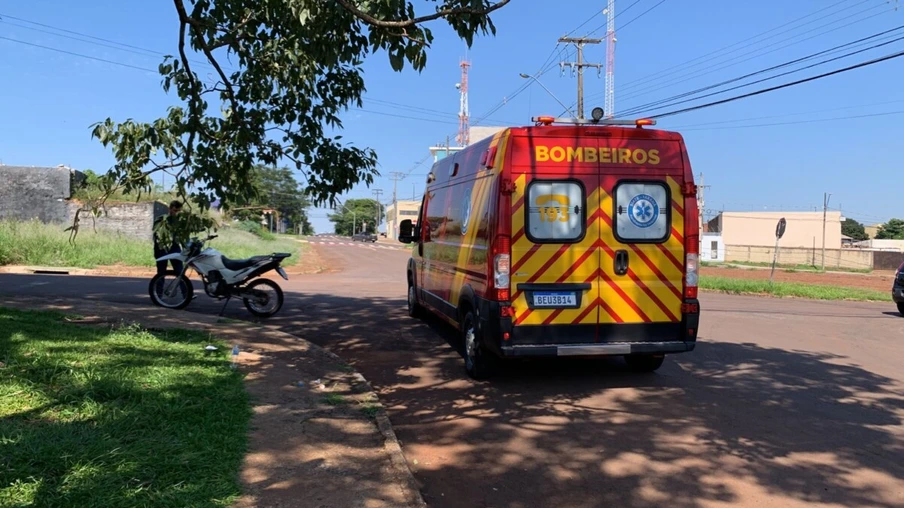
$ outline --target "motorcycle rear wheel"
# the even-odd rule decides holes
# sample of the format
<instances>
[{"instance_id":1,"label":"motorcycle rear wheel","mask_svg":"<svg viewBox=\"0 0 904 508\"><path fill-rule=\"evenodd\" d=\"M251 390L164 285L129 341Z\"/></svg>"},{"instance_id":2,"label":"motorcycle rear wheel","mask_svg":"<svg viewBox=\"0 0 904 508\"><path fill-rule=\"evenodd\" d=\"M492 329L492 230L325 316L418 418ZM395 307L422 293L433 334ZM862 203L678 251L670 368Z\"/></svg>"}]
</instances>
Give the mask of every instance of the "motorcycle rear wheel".
<instances>
[{"instance_id":1,"label":"motorcycle rear wheel","mask_svg":"<svg viewBox=\"0 0 904 508\"><path fill-rule=\"evenodd\" d=\"M150 298L154 304L165 308L174 309L181 309L187 306L193 298L193 286L190 280L183 275L181 276L171 269L164 272L156 274L150 281L148 290ZM167 288L174 293L172 295L166 295ZM178 277L178 281L173 280Z\"/></svg>"},{"instance_id":2,"label":"motorcycle rear wheel","mask_svg":"<svg viewBox=\"0 0 904 508\"><path fill-rule=\"evenodd\" d=\"M277 283L269 279L257 279L248 284L245 289L249 291L260 291L263 293L273 293L264 295L263 294L261 299L244 297L243 302L249 312L255 316L264 318L269 317L277 313L282 307L284 300L283 292ZM260 286L266 286L259 289L256 289Z\"/></svg>"}]
</instances>

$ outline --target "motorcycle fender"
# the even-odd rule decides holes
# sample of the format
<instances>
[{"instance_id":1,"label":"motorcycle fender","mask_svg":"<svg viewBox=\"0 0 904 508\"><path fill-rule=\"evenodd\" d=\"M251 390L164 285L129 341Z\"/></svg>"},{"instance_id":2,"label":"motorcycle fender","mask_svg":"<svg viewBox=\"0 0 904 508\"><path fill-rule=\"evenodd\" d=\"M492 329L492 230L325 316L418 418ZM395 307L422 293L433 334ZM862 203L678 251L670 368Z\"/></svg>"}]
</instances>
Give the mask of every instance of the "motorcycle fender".
<instances>
[{"instance_id":1,"label":"motorcycle fender","mask_svg":"<svg viewBox=\"0 0 904 508\"><path fill-rule=\"evenodd\" d=\"M156 259L158 262L174 260L181 260L182 258L182 254L180 253L173 253L161 257Z\"/></svg>"},{"instance_id":2,"label":"motorcycle fender","mask_svg":"<svg viewBox=\"0 0 904 508\"><path fill-rule=\"evenodd\" d=\"M282 267L277 267L276 270L277 272L283 279L287 281L289 280L287 275L285 271Z\"/></svg>"}]
</instances>

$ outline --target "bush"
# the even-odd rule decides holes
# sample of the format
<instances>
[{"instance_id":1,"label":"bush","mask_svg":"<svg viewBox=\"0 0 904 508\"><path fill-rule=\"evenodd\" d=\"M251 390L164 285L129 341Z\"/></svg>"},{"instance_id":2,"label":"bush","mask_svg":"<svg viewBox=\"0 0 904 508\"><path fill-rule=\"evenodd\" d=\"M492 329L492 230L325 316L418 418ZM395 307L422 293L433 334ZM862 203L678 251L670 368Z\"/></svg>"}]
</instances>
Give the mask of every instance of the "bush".
<instances>
[{"instance_id":1,"label":"bush","mask_svg":"<svg viewBox=\"0 0 904 508\"><path fill-rule=\"evenodd\" d=\"M251 220L246 220L239 223L236 228L253 234L264 240L271 241L276 239L275 235L264 229L258 222Z\"/></svg>"}]
</instances>

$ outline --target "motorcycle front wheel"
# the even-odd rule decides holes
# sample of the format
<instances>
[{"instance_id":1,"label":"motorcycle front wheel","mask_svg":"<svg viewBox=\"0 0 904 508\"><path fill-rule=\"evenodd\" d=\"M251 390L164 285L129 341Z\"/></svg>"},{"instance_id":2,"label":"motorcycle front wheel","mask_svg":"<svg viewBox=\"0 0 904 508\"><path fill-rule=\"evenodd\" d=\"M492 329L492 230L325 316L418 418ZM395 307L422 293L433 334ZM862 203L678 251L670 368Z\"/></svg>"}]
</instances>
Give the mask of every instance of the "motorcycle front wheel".
<instances>
[{"instance_id":1,"label":"motorcycle front wheel","mask_svg":"<svg viewBox=\"0 0 904 508\"><path fill-rule=\"evenodd\" d=\"M149 284L149 296L154 304L165 308L174 309L181 309L187 306L191 302L193 295L193 286L190 280L183 275L180 275L171 269L164 272L156 274L151 280Z\"/></svg>"},{"instance_id":2,"label":"motorcycle front wheel","mask_svg":"<svg viewBox=\"0 0 904 508\"><path fill-rule=\"evenodd\" d=\"M245 287L245 293L252 293L252 296L243 297L244 304L250 313L258 317L269 317L277 313L283 305L284 297L283 292L278 284L271 280L267 279L258 279L253 281Z\"/></svg>"}]
</instances>

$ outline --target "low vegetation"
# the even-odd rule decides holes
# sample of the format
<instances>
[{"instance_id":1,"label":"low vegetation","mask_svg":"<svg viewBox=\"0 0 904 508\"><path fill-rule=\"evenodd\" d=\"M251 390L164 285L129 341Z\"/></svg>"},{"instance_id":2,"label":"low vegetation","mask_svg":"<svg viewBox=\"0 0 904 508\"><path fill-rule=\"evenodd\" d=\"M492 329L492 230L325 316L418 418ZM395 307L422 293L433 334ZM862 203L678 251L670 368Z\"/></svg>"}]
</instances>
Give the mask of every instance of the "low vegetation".
<instances>
[{"instance_id":1,"label":"low vegetation","mask_svg":"<svg viewBox=\"0 0 904 508\"><path fill-rule=\"evenodd\" d=\"M241 494L237 476L247 444L246 435L252 410L239 372L230 368L228 344L219 344L204 334L185 331L151 332L135 327L108 329L67 323L57 314L18 311L0 308L0 506L228 506ZM210 343L220 346L218 352L208 353L203 348Z\"/></svg>"},{"instance_id":2,"label":"low vegetation","mask_svg":"<svg viewBox=\"0 0 904 508\"><path fill-rule=\"evenodd\" d=\"M57 266L84 268L118 265L141 267L154 267L152 240L141 240L103 232L95 233L86 227L79 235L74 243L70 243L68 234L61 225L49 225L36 221L23 222L9 221L0 221L0 265ZM231 258L243 258L275 252L288 252L293 254L283 264L290 265L297 263L302 253L303 244L288 238L280 238L270 235L265 238L234 228L222 228L217 233L219 237L208 244Z\"/></svg>"},{"instance_id":3,"label":"low vegetation","mask_svg":"<svg viewBox=\"0 0 904 508\"><path fill-rule=\"evenodd\" d=\"M734 294L772 295L779 297L793 297L823 300L887 301L891 301L890 292L882 292L868 289L787 282L779 282L771 283L767 280L736 279L724 277L702 276L699 283L701 289L717 291Z\"/></svg>"}]
</instances>

